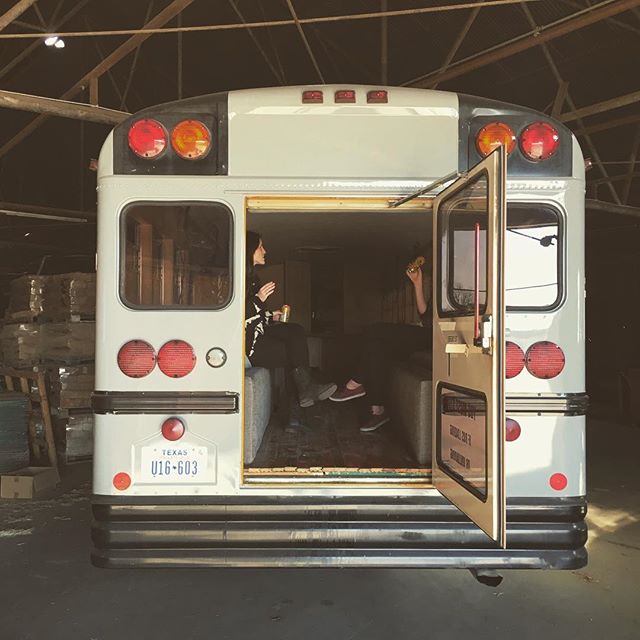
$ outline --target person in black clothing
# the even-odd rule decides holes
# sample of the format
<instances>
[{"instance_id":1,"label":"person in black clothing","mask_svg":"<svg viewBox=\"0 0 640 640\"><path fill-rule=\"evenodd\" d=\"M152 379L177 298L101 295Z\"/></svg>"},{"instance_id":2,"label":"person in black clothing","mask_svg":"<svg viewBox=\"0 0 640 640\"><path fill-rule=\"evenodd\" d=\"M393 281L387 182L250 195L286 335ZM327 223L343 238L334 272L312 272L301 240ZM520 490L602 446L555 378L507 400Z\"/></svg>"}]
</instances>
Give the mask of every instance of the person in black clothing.
<instances>
[{"instance_id":1,"label":"person in black clothing","mask_svg":"<svg viewBox=\"0 0 640 640\"><path fill-rule=\"evenodd\" d=\"M415 299L422 326L403 324L381 323L372 325L365 330L364 345L356 375L331 397L331 401L342 402L366 396L370 404L370 416L359 429L364 432L374 431L388 422L391 418L385 408L391 364L394 360L405 359L415 351L432 350L432 315L431 308L425 298L423 286L423 275L421 266L414 268L411 264L407 269L406 274L414 286Z\"/></svg>"},{"instance_id":2,"label":"person in black clothing","mask_svg":"<svg viewBox=\"0 0 640 640\"><path fill-rule=\"evenodd\" d=\"M264 265L266 252L259 234L248 230L246 237L246 274L245 345L247 357L252 366L271 368L283 367L292 378L296 389L300 406L308 407L331 396L338 389L334 383L318 384L313 383L309 366L309 358L307 342L303 327L297 324L280 322L281 312L272 312L265 309L265 302L276 289L275 282L261 283L255 269L256 265Z\"/></svg>"}]
</instances>

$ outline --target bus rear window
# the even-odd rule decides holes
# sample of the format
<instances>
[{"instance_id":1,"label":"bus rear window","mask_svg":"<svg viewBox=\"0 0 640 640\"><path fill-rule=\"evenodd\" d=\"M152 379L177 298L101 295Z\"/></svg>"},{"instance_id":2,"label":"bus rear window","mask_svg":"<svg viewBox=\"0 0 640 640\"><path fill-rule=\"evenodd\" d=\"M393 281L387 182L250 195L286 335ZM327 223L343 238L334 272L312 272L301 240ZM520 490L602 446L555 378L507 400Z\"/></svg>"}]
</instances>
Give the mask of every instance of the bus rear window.
<instances>
[{"instance_id":1,"label":"bus rear window","mask_svg":"<svg viewBox=\"0 0 640 640\"><path fill-rule=\"evenodd\" d=\"M507 232L505 242L505 293L507 310L513 311L534 310L549 310L557 306L561 298L561 256L560 247L562 239L560 215L555 209L547 205L507 203ZM456 210L450 212L447 239L449 272L447 301L451 308L444 309L450 313L473 314L474 258L474 223L479 224L480 272L480 304L482 313L486 295L486 217L479 214L475 217L459 204Z\"/></svg>"},{"instance_id":2,"label":"bus rear window","mask_svg":"<svg viewBox=\"0 0 640 640\"><path fill-rule=\"evenodd\" d=\"M222 308L231 298L231 240L232 218L230 210L226 206L216 203L138 203L129 206L123 211L121 221L121 267L120 286L121 298L126 305L135 308Z\"/></svg>"}]
</instances>

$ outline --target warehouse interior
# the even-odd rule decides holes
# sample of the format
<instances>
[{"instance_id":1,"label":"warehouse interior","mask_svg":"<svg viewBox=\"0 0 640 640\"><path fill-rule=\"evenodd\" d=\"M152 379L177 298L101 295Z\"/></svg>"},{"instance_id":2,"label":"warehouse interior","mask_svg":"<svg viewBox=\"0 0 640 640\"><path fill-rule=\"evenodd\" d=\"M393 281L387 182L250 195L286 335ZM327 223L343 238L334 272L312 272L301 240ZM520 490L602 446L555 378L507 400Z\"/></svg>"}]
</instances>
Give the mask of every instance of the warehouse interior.
<instances>
[{"instance_id":1,"label":"warehouse interior","mask_svg":"<svg viewBox=\"0 0 640 640\"><path fill-rule=\"evenodd\" d=\"M0 0L0 472L4 474L31 466L45 470L0 500L0 559L10 576L0 589L5 614L0 617L0 638L147 638L149 618L154 638L260 633L268 638L311 637L378 638L395 632L412 639L429 627L441 638L469 632L478 610L484 621L479 637L525 629L554 638L570 629L587 637L633 638L638 626L632 592L640 567L640 488L635 451L640 443L640 284L634 276L640 271L640 91L636 64L640 53L640 0L341 0L220 0L214 3L203 0ZM190 97L248 88L325 84L415 87L462 93L525 106L557 119L576 135L586 160L586 377L590 403L587 424L590 565L573 572L513 572L503 586L483 591L453 571L346 570L340 577L327 570L216 570L215 578L197 570L102 573L88 564L93 423L90 394L94 388L97 162L102 144L114 126L146 107ZM165 624L166 586L180 615ZM331 230L322 239L329 250L313 260L331 264ZM456 593L466 608L456 611L446 593ZM387 228L382 223L375 240L382 246ZM415 319L409 296L404 319ZM281 239L272 243L274 256L283 251ZM426 609L417 594L434 597ZM289 242L304 246L308 235ZM327 623L309 625L315 615ZM338 320L326 317L326 329Z\"/></svg>"}]
</instances>

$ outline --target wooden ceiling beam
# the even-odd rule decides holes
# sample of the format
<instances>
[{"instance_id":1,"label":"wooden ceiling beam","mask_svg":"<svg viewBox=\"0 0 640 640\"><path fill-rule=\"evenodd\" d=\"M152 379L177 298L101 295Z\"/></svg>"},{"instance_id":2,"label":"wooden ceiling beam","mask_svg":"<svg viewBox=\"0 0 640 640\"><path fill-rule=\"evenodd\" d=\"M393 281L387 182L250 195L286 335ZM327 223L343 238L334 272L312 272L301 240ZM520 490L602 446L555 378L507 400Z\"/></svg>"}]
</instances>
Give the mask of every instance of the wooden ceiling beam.
<instances>
[{"instance_id":1,"label":"wooden ceiling beam","mask_svg":"<svg viewBox=\"0 0 640 640\"><path fill-rule=\"evenodd\" d=\"M85 75L60 97L62 101L73 97L88 86L91 80L99 77L119 62L138 47L152 35L148 33L139 33L132 36L109 55L95 67ZM147 23L143 28L152 29L162 27L192 3L195 0L174 0ZM40 114L0 148L0 159L37 129L49 116L45 114Z\"/></svg>"},{"instance_id":2,"label":"wooden ceiling beam","mask_svg":"<svg viewBox=\"0 0 640 640\"><path fill-rule=\"evenodd\" d=\"M115 125L127 118L130 114L126 112L113 110L93 105L19 93L4 90L0 90L0 107L56 116L104 124Z\"/></svg>"},{"instance_id":3,"label":"wooden ceiling beam","mask_svg":"<svg viewBox=\"0 0 640 640\"><path fill-rule=\"evenodd\" d=\"M4 30L8 25L21 15L38 0L19 0L10 9L0 16L0 31Z\"/></svg>"}]
</instances>

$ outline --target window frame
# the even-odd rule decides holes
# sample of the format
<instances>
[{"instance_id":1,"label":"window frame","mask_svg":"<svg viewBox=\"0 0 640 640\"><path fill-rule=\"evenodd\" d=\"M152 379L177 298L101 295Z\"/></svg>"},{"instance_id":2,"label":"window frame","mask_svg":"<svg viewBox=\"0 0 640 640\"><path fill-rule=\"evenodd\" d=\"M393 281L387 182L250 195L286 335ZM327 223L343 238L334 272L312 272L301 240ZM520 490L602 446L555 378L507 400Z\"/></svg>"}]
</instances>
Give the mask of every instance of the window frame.
<instances>
[{"instance_id":1,"label":"window frame","mask_svg":"<svg viewBox=\"0 0 640 640\"><path fill-rule=\"evenodd\" d=\"M146 199L127 202L120 210L118 217L118 298L126 308L136 311L205 311L218 312L228 308L234 299L235 289L235 274L234 270L235 254L234 240L235 236L235 222L234 211L228 203L217 200L150 200ZM229 218L229 290L228 297L224 304L220 306L182 305L151 305L135 304L127 300L125 294L126 258L126 214L131 208L141 206L164 207L177 207L203 206L205 205L215 205L227 211Z\"/></svg>"},{"instance_id":2,"label":"window frame","mask_svg":"<svg viewBox=\"0 0 640 640\"><path fill-rule=\"evenodd\" d=\"M469 311L453 302L453 282L451 277L453 260L453 243L448 242L451 235L451 216L449 212L444 221L444 216L438 216L437 225L437 234L438 240L437 255L439 275L437 285L437 308L438 316L442 318L451 317L469 317L475 315L475 309ZM487 189L489 184L489 174L488 170L481 170L472 182L467 182L461 185L458 191L451 196L452 199L470 186L475 185L483 179L486 181ZM446 256L446 287L443 287L442 272ZM447 301L453 308L449 310L444 310L444 294L446 290ZM485 259L485 282L488 282L489 262ZM443 239L446 235L447 239L447 256L443 255ZM486 313L486 296L485 301L480 307L480 315ZM481 215L481 213L466 212L470 215ZM486 210L484 215L489 216Z\"/></svg>"},{"instance_id":3,"label":"window frame","mask_svg":"<svg viewBox=\"0 0 640 640\"><path fill-rule=\"evenodd\" d=\"M563 305L566 292L565 278L566 250L566 226L565 213L558 203L546 201L520 200L507 200L505 245L506 245L509 232L509 208L532 209L545 209L556 217L558 226L557 267L557 296L551 304L544 306L524 306L506 305L506 313L547 313L555 311ZM446 225L438 223L439 227L438 232L440 240L438 250L438 259L441 270L445 257L447 261L447 278L445 288L440 277L438 284L438 310L440 317L465 316L473 315L473 313L465 313L465 309L454 303L451 277L454 253L454 246L452 242L447 241L447 255L443 256L442 241L444 232L451 239L451 225L450 218L448 215ZM448 311L443 308L444 294L446 290L448 304L456 308ZM508 296L508 291L505 284L505 300ZM506 271L509 265L504 265Z\"/></svg>"},{"instance_id":4,"label":"window frame","mask_svg":"<svg viewBox=\"0 0 640 640\"><path fill-rule=\"evenodd\" d=\"M486 395L479 391L470 389L448 382L439 382L436 389L436 416L437 418L435 427L436 443L436 460L439 468L452 479L460 484L484 504L488 501L489 493L488 428L487 422L488 412L488 400ZM442 458L441 452L442 448L443 404L443 390L449 390L454 392L481 399L484 403L485 409L484 452L484 477L485 487L484 492L471 484L463 477L452 469Z\"/></svg>"}]
</instances>

